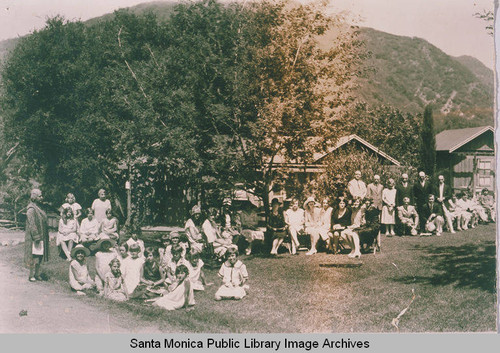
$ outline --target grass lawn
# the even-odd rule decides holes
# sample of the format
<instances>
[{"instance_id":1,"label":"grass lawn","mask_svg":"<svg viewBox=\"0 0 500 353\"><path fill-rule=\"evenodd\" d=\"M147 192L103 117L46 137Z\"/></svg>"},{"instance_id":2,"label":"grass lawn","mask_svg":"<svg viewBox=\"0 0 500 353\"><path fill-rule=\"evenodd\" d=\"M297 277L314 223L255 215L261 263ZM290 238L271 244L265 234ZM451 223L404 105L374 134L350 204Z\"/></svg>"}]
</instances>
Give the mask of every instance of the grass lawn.
<instances>
[{"instance_id":1,"label":"grass lawn","mask_svg":"<svg viewBox=\"0 0 500 353\"><path fill-rule=\"evenodd\" d=\"M247 297L240 301L214 301L214 294L220 284L216 269L205 270L208 279L217 284L207 288L205 292L195 292L196 306L190 313L183 310L171 312L134 302L115 303L96 296L78 297L108 311L118 317L126 311L136 318L130 328L140 325L147 327L157 326L166 332L220 332L224 333L267 332L411 332L480 332L496 330L496 266L495 225L491 224L455 234L444 233L442 237L404 237L382 238L382 253L363 255L360 260L349 259L344 255L329 255L322 253L312 256L283 254L273 258L262 255L241 256L241 260L246 264L250 275L250 290ZM50 263L44 265L45 271L61 291L70 291L67 281L68 263L58 258L53 248ZM4 260L22 266L23 244L2 250ZM411 303L410 308L399 318L398 329L390 323ZM89 270L94 273L93 256L89 260Z\"/></svg>"}]
</instances>

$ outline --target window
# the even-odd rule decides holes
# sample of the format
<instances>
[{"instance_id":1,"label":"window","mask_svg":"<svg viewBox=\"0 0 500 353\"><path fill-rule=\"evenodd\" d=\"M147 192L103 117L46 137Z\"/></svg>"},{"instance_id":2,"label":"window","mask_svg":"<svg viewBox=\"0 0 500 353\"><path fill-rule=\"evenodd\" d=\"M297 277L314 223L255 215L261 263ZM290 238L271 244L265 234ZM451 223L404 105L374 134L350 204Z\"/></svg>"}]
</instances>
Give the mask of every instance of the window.
<instances>
[{"instance_id":1,"label":"window","mask_svg":"<svg viewBox=\"0 0 500 353\"><path fill-rule=\"evenodd\" d=\"M479 177L479 186L483 187L490 186L491 186L491 177Z\"/></svg>"},{"instance_id":2,"label":"window","mask_svg":"<svg viewBox=\"0 0 500 353\"><path fill-rule=\"evenodd\" d=\"M480 160L479 162L478 169L483 170L491 170L491 161L487 160Z\"/></svg>"}]
</instances>

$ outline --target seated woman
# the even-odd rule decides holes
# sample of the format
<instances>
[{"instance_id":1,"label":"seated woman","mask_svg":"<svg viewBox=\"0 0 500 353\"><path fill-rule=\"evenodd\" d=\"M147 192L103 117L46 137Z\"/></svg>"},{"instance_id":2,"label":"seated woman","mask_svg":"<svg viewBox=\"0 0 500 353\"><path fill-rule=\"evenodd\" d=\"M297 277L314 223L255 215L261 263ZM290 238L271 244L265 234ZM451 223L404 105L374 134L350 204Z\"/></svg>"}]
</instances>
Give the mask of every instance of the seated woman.
<instances>
[{"instance_id":1,"label":"seated woman","mask_svg":"<svg viewBox=\"0 0 500 353\"><path fill-rule=\"evenodd\" d=\"M311 240L311 245L310 250L305 255L312 255L318 252L316 248L317 243L320 237L327 242L328 236L327 232L322 232L320 220L320 210L316 207L315 203L315 199L313 197L309 197L304 203L304 207L305 213L304 212L305 224L305 233L309 235Z\"/></svg>"},{"instance_id":2,"label":"seated woman","mask_svg":"<svg viewBox=\"0 0 500 353\"><path fill-rule=\"evenodd\" d=\"M185 233L188 239L191 250L192 248L194 251L201 252L204 248L204 244L205 242L202 235L201 228L201 209L198 205L194 205L191 210L191 217L185 224Z\"/></svg>"},{"instance_id":3,"label":"seated woman","mask_svg":"<svg viewBox=\"0 0 500 353\"><path fill-rule=\"evenodd\" d=\"M304 229L304 210L299 207L299 200L296 198L292 198L290 208L285 211L285 222L288 228L288 233L291 239L291 254L294 255L299 247L298 235L302 233Z\"/></svg>"},{"instance_id":4,"label":"seated woman","mask_svg":"<svg viewBox=\"0 0 500 353\"><path fill-rule=\"evenodd\" d=\"M400 221L403 226L403 234L406 234L408 227L410 230L410 235L415 236L418 234L417 229L419 222L419 217L417 212L414 206L409 204L410 198L406 196L403 199L403 204L397 208L398 212L398 216Z\"/></svg>"},{"instance_id":5,"label":"seated woman","mask_svg":"<svg viewBox=\"0 0 500 353\"><path fill-rule=\"evenodd\" d=\"M467 192L463 192L460 197L456 202L456 207L458 212L460 216L459 220L461 229L466 230L469 228L469 224L470 222L473 229L475 227L476 217L471 209L471 205L469 201Z\"/></svg>"},{"instance_id":6,"label":"seated woman","mask_svg":"<svg viewBox=\"0 0 500 353\"><path fill-rule=\"evenodd\" d=\"M457 225L453 227L458 231L462 231L462 211L463 211L458 205L457 207L457 202L458 200L457 195L453 194L451 198L448 201L446 207L448 211L448 215L451 221L451 222L456 224Z\"/></svg>"},{"instance_id":7,"label":"seated woman","mask_svg":"<svg viewBox=\"0 0 500 353\"><path fill-rule=\"evenodd\" d=\"M327 252L332 252L332 246L331 241L332 235L330 231L331 229L331 218L333 209L330 205L330 201L328 197L323 198L320 211L320 235L326 242Z\"/></svg>"},{"instance_id":8,"label":"seated woman","mask_svg":"<svg viewBox=\"0 0 500 353\"><path fill-rule=\"evenodd\" d=\"M351 209L351 224L346 226L345 230L341 231L341 237L345 239L352 251L348 255L348 257L353 258L358 258L361 256L360 247L360 241L359 237L358 232L365 223L365 216L364 214L366 210L363 206L360 199L356 198L353 202Z\"/></svg>"},{"instance_id":9,"label":"seated woman","mask_svg":"<svg viewBox=\"0 0 500 353\"><path fill-rule=\"evenodd\" d=\"M484 188L481 193L481 194L478 199L479 204L483 207L487 216L488 220L495 222L496 218L496 212L495 201L494 197L490 193L488 189Z\"/></svg>"},{"instance_id":10,"label":"seated woman","mask_svg":"<svg viewBox=\"0 0 500 353\"><path fill-rule=\"evenodd\" d=\"M162 294L167 292L167 288L165 285L166 273L164 268L158 264L158 260L155 256L155 252L153 248L149 247L145 249L144 254L145 259L140 270L140 281L138 285L130 296L132 298L142 298L144 299L159 296Z\"/></svg>"},{"instance_id":11,"label":"seated woman","mask_svg":"<svg viewBox=\"0 0 500 353\"><path fill-rule=\"evenodd\" d=\"M232 200L229 198L225 198L223 201L222 209L220 213L220 220L222 236L224 238L232 238L232 243L237 246L240 252L245 252L249 244L245 237L241 233L241 220L237 214L232 210Z\"/></svg>"},{"instance_id":12,"label":"seated woman","mask_svg":"<svg viewBox=\"0 0 500 353\"><path fill-rule=\"evenodd\" d=\"M215 257L220 260L224 258L224 255L227 250L232 244L232 235L226 231L221 233L219 225L215 221L217 217L218 213L217 208L210 208L209 210L207 219L204 222L202 226L203 231L207 239L209 246L212 250Z\"/></svg>"},{"instance_id":13,"label":"seated woman","mask_svg":"<svg viewBox=\"0 0 500 353\"><path fill-rule=\"evenodd\" d=\"M371 198L367 198L364 203L361 207L362 211L362 214L364 218L361 222L361 226L356 231L359 237L360 248L362 249L367 248L373 245L374 247L374 251L379 250L380 252L380 211L373 203Z\"/></svg>"},{"instance_id":14,"label":"seated woman","mask_svg":"<svg viewBox=\"0 0 500 353\"><path fill-rule=\"evenodd\" d=\"M100 231L99 238L102 239L112 239L116 241L119 239L118 228L118 222L117 218L113 216L112 211L111 209L107 209L106 212L106 218L101 222L100 227Z\"/></svg>"},{"instance_id":15,"label":"seated woman","mask_svg":"<svg viewBox=\"0 0 500 353\"><path fill-rule=\"evenodd\" d=\"M345 239L346 235L342 233L351 223L351 211L347 208L347 204L344 198L339 198L338 205L336 209L332 212L332 216L331 220L332 230L333 252L335 255L338 251L339 245L339 240L341 237Z\"/></svg>"},{"instance_id":16,"label":"seated woman","mask_svg":"<svg viewBox=\"0 0 500 353\"><path fill-rule=\"evenodd\" d=\"M283 242L287 234L286 230L287 226L285 222L283 210L280 207L280 203L277 198L273 198L271 205L271 211L268 218L268 222L267 227L272 239L273 239L272 248L270 254L277 255L279 247Z\"/></svg>"},{"instance_id":17,"label":"seated woman","mask_svg":"<svg viewBox=\"0 0 500 353\"><path fill-rule=\"evenodd\" d=\"M82 221L78 232L80 237L80 241L84 246L88 247L93 244L99 240L99 222L94 217L93 209L89 208L87 210L87 217L84 219Z\"/></svg>"},{"instance_id":18,"label":"seated woman","mask_svg":"<svg viewBox=\"0 0 500 353\"><path fill-rule=\"evenodd\" d=\"M71 255L71 251L75 243L78 243L78 236L77 234L78 226L77 222L74 218L73 212L71 208L67 208L63 210L63 214L59 222L58 233L56 239L56 245L60 247L61 254L65 256L67 261L72 261Z\"/></svg>"},{"instance_id":19,"label":"seated woman","mask_svg":"<svg viewBox=\"0 0 500 353\"><path fill-rule=\"evenodd\" d=\"M264 242L264 228L259 228L259 217L255 207L252 203L248 201L249 202L241 202L240 207L238 211L235 216L235 220L236 228L239 229L241 234L245 239L248 244L245 250L245 255L250 255L252 252L253 245L259 242Z\"/></svg>"}]
</instances>

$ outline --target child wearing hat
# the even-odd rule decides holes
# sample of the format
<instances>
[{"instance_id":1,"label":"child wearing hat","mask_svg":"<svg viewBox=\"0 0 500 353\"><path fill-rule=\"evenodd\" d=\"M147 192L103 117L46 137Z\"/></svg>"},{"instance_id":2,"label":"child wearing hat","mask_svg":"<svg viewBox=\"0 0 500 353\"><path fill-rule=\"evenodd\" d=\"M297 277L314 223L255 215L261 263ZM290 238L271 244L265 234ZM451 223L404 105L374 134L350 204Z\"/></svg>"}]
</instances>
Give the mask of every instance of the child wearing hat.
<instances>
[{"instance_id":1,"label":"child wearing hat","mask_svg":"<svg viewBox=\"0 0 500 353\"><path fill-rule=\"evenodd\" d=\"M95 280L97 288L101 295L104 288L104 283L106 275L110 270L109 264L111 260L117 257L116 252L112 248L115 242L111 239L101 239L97 242L96 246L99 250L95 255L95 265L97 274Z\"/></svg>"},{"instance_id":2,"label":"child wearing hat","mask_svg":"<svg viewBox=\"0 0 500 353\"><path fill-rule=\"evenodd\" d=\"M86 262L86 257L90 256L90 251L82 245L78 244L72 249L71 254L72 260L69 267L69 282L72 289L76 291L77 295L85 295L85 291L91 290L95 287L95 283L91 278L89 274Z\"/></svg>"},{"instance_id":3,"label":"child wearing hat","mask_svg":"<svg viewBox=\"0 0 500 353\"><path fill-rule=\"evenodd\" d=\"M215 300L228 299L241 299L246 296L246 291L248 287L245 283L248 279L248 273L245 265L237 258L238 254L238 250L237 247L231 247L226 252L226 260L222 265L218 273L219 277L222 277L223 284L217 291L215 295Z\"/></svg>"}]
</instances>

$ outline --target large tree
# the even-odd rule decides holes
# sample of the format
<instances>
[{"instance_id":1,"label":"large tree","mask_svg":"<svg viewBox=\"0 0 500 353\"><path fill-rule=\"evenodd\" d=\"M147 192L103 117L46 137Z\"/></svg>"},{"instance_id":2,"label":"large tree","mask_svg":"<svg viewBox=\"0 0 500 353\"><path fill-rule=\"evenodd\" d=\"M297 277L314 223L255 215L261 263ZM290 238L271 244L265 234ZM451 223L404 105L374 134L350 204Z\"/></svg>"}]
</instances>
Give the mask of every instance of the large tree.
<instances>
[{"instance_id":1,"label":"large tree","mask_svg":"<svg viewBox=\"0 0 500 353\"><path fill-rule=\"evenodd\" d=\"M423 118L423 122L421 134L421 167L427 175L433 176L435 171L436 163L436 141L435 137L433 117L432 113L432 109L430 105L425 107Z\"/></svg>"}]
</instances>

